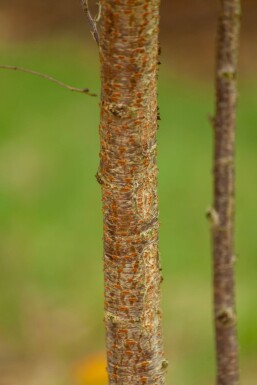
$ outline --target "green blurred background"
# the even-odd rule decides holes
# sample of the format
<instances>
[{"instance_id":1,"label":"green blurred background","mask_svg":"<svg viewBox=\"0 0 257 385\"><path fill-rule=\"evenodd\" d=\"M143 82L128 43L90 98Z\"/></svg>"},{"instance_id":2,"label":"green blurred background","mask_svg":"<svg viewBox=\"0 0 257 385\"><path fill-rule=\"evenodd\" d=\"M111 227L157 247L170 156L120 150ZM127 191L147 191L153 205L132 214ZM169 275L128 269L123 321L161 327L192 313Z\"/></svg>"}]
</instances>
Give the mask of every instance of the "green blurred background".
<instances>
[{"instance_id":1,"label":"green blurred background","mask_svg":"<svg viewBox=\"0 0 257 385\"><path fill-rule=\"evenodd\" d=\"M1 102L0 114L0 385L105 385L104 366L103 282L102 267L102 226L100 189L94 178L98 165L99 140L98 135L99 113L98 99L72 93L40 79L24 74L0 71ZM207 117L213 113L214 98L213 80L216 1L195 1L190 6L186 0L162 3L161 38L163 50L159 87L159 101L162 119L158 135L159 147L159 184L161 220L161 254L164 278L163 293L165 350L169 362L168 383L179 385L205 385L214 383L214 350L213 341L210 240L208 224L205 219L205 211L212 201L211 187L212 131ZM257 78L256 25L257 9L255 1L245 0L241 45L237 145L237 204L236 227L237 274L237 296L242 379L242 384L255 385L257 376L257 308L256 304L257 244L256 228L257 222L257 129ZM75 86L88 87L99 94L100 87L97 51L78 1L33 1L1 0L0 13L0 64L19 65L46 73Z\"/></svg>"}]
</instances>

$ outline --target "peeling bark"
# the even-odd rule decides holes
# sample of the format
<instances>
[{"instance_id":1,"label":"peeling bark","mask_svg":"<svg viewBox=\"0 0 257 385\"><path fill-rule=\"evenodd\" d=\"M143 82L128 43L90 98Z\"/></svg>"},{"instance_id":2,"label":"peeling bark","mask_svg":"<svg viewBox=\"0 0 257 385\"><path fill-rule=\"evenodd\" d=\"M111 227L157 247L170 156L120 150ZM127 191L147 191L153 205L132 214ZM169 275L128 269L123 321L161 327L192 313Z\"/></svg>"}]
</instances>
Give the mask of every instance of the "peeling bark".
<instances>
[{"instance_id":1,"label":"peeling bark","mask_svg":"<svg viewBox=\"0 0 257 385\"><path fill-rule=\"evenodd\" d=\"M214 129L214 207L211 211L214 272L214 301L216 348L217 374L216 385L239 385L238 350L236 326L234 267L235 258L234 247L234 211L235 179L234 175L235 163L234 157L235 149L235 135L237 92L237 74L238 46L240 23L240 0L220 0L220 7L218 25L216 69L216 113L213 121Z\"/></svg>"},{"instance_id":2,"label":"peeling bark","mask_svg":"<svg viewBox=\"0 0 257 385\"><path fill-rule=\"evenodd\" d=\"M157 102L158 35L159 27L159 0L101 0L101 15L99 37L102 88L100 134L100 166L96 178L101 185L104 221L104 261L105 293L105 319L109 383L122 385L161 385L165 383L164 377L167 366L163 353L161 323L160 296L160 286L162 279L160 270L158 228L159 230L157 185L156 138L158 109Z\"/></svg>"}]
</instances>

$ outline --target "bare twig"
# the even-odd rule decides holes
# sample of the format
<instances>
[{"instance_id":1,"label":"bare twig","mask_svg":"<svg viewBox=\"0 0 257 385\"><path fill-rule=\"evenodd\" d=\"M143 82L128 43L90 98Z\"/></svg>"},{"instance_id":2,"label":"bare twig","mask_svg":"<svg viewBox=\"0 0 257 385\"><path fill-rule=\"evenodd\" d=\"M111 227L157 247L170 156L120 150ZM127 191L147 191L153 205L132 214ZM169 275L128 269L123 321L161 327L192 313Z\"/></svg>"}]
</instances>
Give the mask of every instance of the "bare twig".
<instances>
[{"instance_id":1,"label":"bare twig","mask_svg":"<svg viewBox=\"0 0 257 385\"><path fill-rule=\"evenodd\" d=\"M220 9L219 13L216 50L216 113L212 121L214 132L214 165L213 169L214 175L214 198L213 207L210 211L209 216L212 221L212 229L214 284L214 304L216 352L216 364L217 368L216 385L239 385L239 354L237 332L235 296L234 247L234 222L235 200L235 138L237 95L237 81L239 42L240 22L240 0L219 0Z\"/></svg>"},{"instance_id":2,"label":"bare twig","mask_svg":"<svg viewBox=\"0 0 257 385\"><path fill-rule=\"evenodd\" d=\"M82 8L87 17L91 27L91 32L95 41L99 47L99 36L97 28L97 21L99 21L101 13L101 7L100 3L98 3L99 9L98 15L94 18L92 16L90 12L88 4L88 0L81 0L81 2Z\"/></svg>"},{"instance_id":3,"label":"bare twig","mask_svg":"<svg viewBox=\"0 0 257 385\"><path fill-rule=\"evenodd\" d=\"M97 24L100 20L101 18L101 16L102 7L100 1L100 0L99 1L97 4L98 6L98 12L94 19Z\"/></svg>"},{"instance_id":4,"label":"bare twig","mask_svg":"<svg viewBox=\"0 0 257 385\"><path fill-rule=\"evenodd\" d=\"M86 94L93 97L97 96L95 93L91 93L88 88L83 88L83 89L71 86L64 83L52 77L42 73L40 73L36 71L28 69L22 67L5 65L0 65L0 69L11 70L18 71L34 75L50 81L60 86L73 92L76 92Z\"/></svg>"}]
</instances>

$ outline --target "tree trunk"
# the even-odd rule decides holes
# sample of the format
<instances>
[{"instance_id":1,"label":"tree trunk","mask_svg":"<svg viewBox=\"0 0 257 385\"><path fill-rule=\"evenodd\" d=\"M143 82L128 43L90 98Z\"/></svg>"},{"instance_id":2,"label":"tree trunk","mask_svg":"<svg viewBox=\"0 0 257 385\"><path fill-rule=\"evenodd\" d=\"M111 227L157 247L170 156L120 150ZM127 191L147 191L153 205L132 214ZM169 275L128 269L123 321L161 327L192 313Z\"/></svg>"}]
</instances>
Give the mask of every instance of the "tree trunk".
<instances>
[{"instance_id":1,"label":"tree trunk","mask_svg":"<svg viewBox=\"0 0 257 385\"><path fill-rule=\"evenodd\" d=\"M220 0L220 11L218 25L216 69L216 114L214 120L214 135L215 139L214 152L214 207L212 211L213 229L212 233L213 237L214 283L214 302L216 345L217 375L216 385L239 385L238 353L236 325L234 270L235 255L234 250L234 192L235 188L234 173L235 166L234 162L235 142L236 107L237 99L237 73L238 47L240 20L240 0Z\"/></svg>"},{"instance_id":2,"label":"tree trunk","mask_svg":"<svg viewBox=\"0 0 257 385\"><path fill-rule=\"evenodd\" d=\"M157 99L158 35L159 25L159 0L101 0L100 42L101 74L102 84L100 137L101 144L100 155L100 165L97 178L102 187L102 193L104 224L104 266L105 288L105 319L109 384L153 384L165 384L164 375L167 364L163 356L160 302L160 288L161 278L159 258L158 235L159 224L158 215L156 144L157 118L158 114Z\"/></svg>"}]
</instances>

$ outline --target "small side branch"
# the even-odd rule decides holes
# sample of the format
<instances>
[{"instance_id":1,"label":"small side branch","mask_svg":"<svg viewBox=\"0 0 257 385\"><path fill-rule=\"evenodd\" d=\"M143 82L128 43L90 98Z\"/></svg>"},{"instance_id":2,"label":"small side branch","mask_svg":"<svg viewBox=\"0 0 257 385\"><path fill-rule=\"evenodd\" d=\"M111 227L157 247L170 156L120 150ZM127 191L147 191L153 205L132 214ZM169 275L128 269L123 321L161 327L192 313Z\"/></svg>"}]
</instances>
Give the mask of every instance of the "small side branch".
<instances>
[{"instance_id":1,"label":"small side branch","mask_svg":"<svg viewBox=\"0 0 257 385\"><path fill-rule=\"evenodd\" d=\"M99 36L97 28L97 22L99 21L101 13L101 6L99 2L99 10L98 14L95 18L93 17L92 17L88 4L88 0L81 0L81 2L82 8L87 17L88 20L91 27L91 32L95 41L99 47L100 43Z\"/></svg>"},{"instance_id":2,"label":"small side branch","mask_svg":"<svg viewBox=\"0 0 257 385\"><path fill-rule=\"evenodd\" d=\"M209 221L213 229L217 228L220 222L219 216L216 210L212 207L211 207L207 209L206 213L206 217Z\"/></svg>"},{"instance_id":3,"label":"small side branch","mask_svg":"<svg viewBox=\"0 0 257 385\"><path fill-rule=\"evenodd\" d=\"M89 95L94 97L98 95L90 92L88 88L79 88L68 85L52 77L42 73L22 67L5 65L0 65L0 69L18 71L34 75L50 81L58 85L63 88L70 90L68 91L76 92Z\"/></svg>"}]
</instances>

